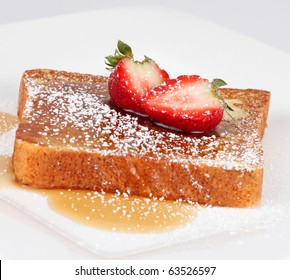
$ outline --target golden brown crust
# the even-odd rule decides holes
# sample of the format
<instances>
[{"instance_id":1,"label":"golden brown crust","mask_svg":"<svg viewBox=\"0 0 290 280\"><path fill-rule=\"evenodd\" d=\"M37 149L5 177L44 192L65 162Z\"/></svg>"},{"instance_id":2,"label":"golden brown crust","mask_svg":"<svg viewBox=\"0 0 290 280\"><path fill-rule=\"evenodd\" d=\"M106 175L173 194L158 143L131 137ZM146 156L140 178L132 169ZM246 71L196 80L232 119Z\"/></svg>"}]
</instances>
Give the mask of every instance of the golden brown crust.
<instances>
[{"instance_id":1,"label":"golden brown crust","mask_svg":"<svg viewBox=\"0 0 290 280\"><path fill-rule=\"evenodd\" d=\"M161 161L154 161L143 159L107 156L102 156L95 153L91 155L81 151L77 152L69 150L65 151L39 146L16 139L14 157L13 159L17 182L34 187L57 188L72 188L93 189L98 191L113 192L119 191L134 195L161 197L174 200L181 198L185 200L195 201L201 204L238 207L244 207L256 204L260 200L263 172L263 168L257 168L251 171L227 170L221 168L206 166L191 166L187 169L181 167L180 164ZM192 177L197 180L195 186L192 182ZM95 166L101 167L96 171ZM134 173L139 175L134 177Z\"/></svg>"},{"instance_id":2,"label":"golden brown crust","mask_svg":"<svg viewBox=\"0 0 290 280\"><path fill-rule=\"evenodd\" d=\"M74 109L73 115L77 113L78 119L66 126L58 133L49 133L67 119L67 113L54 115L49 115L49 120L58 119L59 123L48 128L47 119L43 117L52 107L45 111L40 105L36 95L54 87L57 83L56 89L69 83L73 93L76 92L76 83L80 92L84 87L91 94L99 95L100 88L91 84L106 85L106 78L102 77L47 70L32 70L24 73L20 89L19 115L21 122L17 132L13 157L13 164L17 182L34 187L59 188L85 188L113 192L119 191L137 195L189 200L203 204L239 207L251 206L257 203L261 196L263 173L263 154L261 143L268 112L270 93L265 91L253 90L223 89L223 93L240 114L235 121L225 119L213 133L205 135L185 135L160 128L146 120L142 120L123 113L111 106L109 113L102 113L103 120L98 122L100 130L95 124L87 128L88 115L78 115L81 111ZM35 104L42 109L41 114L35 114ZM46 83L46 87L34 92L36 87ZM71 93L67 90L64 95ZM106 102L106 98L99 102Z\"/></svg>"}]
</instances>

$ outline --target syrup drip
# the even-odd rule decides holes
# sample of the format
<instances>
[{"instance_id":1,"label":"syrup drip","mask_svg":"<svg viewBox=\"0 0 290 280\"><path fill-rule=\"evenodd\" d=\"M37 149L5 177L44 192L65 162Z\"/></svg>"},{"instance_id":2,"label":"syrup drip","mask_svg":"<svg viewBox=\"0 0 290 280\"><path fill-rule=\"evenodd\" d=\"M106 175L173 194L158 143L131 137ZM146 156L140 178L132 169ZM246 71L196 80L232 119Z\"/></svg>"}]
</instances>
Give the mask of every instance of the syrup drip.
<instances>
[{"instance_id":1,"label":"syrup drip","mask_svg":"<svg viewBox=\"0 0 290 280\"><path fill-rule=\"evenodd\" d=\"M188 223L194 219L197 213L197 206L186 203L177 201L163 201L156 199L147 198L108 193L104 194L87 190L38 189L22 186L15 182L13 173L11 167L11 157L0 156L0 187L13 187L28 191L35 192L41 195L46 195L50 208L58 213L74 221L90 227L106 230L137 233L156 233L174 229L182 226Z\"/></svg>"},{"instance_id":2,"label":"syrup drip","mask_svg":"<svg viewBox=\"0 0 290 280\"><path fill-rule=\"evenodd\" d=\"M192 205L185 203L169 201L162 201L154 199L116 194L103 194L86 190L46 190L41 192L47 196L50 207L56 211L73 220L85 225L101 229L125 232L144 233L155 233L170 230L181 226L191 221L196 215L196 207Z\"/></svg>"},{"instance_id":3,"label":"syrup drip","mask_svg":"<svg viewBox=\"0 0 290 280\"><path fill-rule=\"evenodd\" d=\"M10 114L4 112L0 112L0 135L1 135L6 132L10 130L16 126L18 122L18 118L17 117Z\"/></svg>"},{"instance_id":4,"label":"syrup drip","mask_svg":"<svg viewBox=\"0 0 290 280\"><path fill-rule=\"evenodd\" d=\"M37 189L23 186L15 182L11 164L11 156L0 155L0 187L19 188L23 190L37 193L46 197L50 207L58 213L72 220L84 225L99 229L124 232L137 233L156 233L171 230L183 226L191 221L196 217L197 211L197 206L178 201L165 201L158 199L148 198L118 194L101 193L88 190L52 189ZM0 124L0 135L16 126L17 122L17 118L8 114L0 113L0 119L3 120Z\"/></svg>"}]
</instances>

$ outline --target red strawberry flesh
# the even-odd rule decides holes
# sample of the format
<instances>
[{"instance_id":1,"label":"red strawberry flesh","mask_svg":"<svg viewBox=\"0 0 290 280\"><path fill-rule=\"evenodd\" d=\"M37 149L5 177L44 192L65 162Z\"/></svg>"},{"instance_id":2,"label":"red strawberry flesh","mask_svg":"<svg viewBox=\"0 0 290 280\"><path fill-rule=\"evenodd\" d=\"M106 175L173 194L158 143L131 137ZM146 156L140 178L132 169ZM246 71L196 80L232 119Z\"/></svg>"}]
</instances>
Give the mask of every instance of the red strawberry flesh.
<instances>
[{"instance_id":1,"label":"red strawberry flesh","mask_svg":"<svg viewBox=\"0 0 290 280\"><path fill-rule=\"evenodd\" d=\"M223 115L223 106L220 100L213 95L211 84L208 80L200 78L199 76L181 76L176 79L168 80L166 83L151 90L147 97L148 99L145 108L148 115L154 121L173 128L188 132L202 132L214 129L221 120Z\"/></svg>"},{"instance_id":2,"label":"red strawberry flesh","mask_svg":"<svg viewBox=\"0 0 290 280\"><path fill-rule=\"evenodd\" d=\"M109 91L112 101L118 106L126 110L134 111L134 112L142 114L147 114L143 108L144 98L147 92L151 89L159 85L163 82L169 78L167 72L159 68L159 66L153 61L149 60L145 60L142 62L137 62L132 59L128 57L124 57L118 64L117 66L111 74L109 80Z\"/></svg>"}]
</instances>

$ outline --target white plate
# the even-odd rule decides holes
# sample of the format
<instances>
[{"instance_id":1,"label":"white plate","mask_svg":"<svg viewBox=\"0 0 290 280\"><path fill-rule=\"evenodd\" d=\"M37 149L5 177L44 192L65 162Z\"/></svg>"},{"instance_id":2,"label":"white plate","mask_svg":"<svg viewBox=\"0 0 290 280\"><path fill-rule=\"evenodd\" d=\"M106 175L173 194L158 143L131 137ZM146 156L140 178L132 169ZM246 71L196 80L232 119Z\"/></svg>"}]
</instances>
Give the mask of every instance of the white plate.
<instances>
[{"instance_id":1,"label":"white plate","mask_svg":"<svg viewBox=\"0 0 290 280\"><path fill-rule=\"evenodd\" d=\"M51 210L43 197L25 191L8 188L0 188L0 197L36 221L32 221L19 212L2 202L0 208L12 212L0 214L1 233L0 238L0 256L8 258L58 258L129 257L138 253L134 258L202 258L207 259L238 258L255 258L266 259L290 257L290 246L288 238L290 234L289 214L290 210L289 140L290 134L289 125L290 115L288 107L290 88L290 56L282 52L214 24L181 12L158 7L130 7L103 10L0 26L1 47L0 52L0 109L14 112L21 73L26 69L37 68L48 68L86 73L107 74L104 64L104 57L112 52L118 38L130 43L138 58L145 54L153 58L173 76L181 74L199 74L210 79L220 77L226 80L231 87L268 89L272 92L272 96L268 127L264 138L265 156L265 168L264 189L262 201L257 207L247 209L215 208L202 209L193 222L180 229L160 234L129 234L104 231L86 227L69 220ZM9 150L8 139L14 138L12 134L0 142L0 151ZM36 246L41 246L41 250L35 250ZM10 110L8 104L13 104Z\"/></svg>"}]
</instances>

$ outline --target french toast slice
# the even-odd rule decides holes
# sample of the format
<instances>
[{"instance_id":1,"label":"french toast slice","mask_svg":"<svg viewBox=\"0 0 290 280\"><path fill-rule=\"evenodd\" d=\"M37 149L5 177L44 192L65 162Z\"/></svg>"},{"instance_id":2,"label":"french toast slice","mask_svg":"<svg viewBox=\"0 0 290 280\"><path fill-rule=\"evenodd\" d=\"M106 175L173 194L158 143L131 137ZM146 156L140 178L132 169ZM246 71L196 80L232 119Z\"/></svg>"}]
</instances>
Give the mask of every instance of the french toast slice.
<instances>
[{"instance_id":1,"label":"french toast slice","mask_svg":"<svg viewBox=\"0 0 290 280\"><path fill-rule=\"evenodd\" d=\"M16 180L20 183L33 187L48 188L76 188L161 198L173 200L180 199L187 201L220 206L243 207L254 205L260 201L263 177L263 151L261 142L266 124L270 99L270 92L251 89L221 89L223 95L235 110L232 114L233 119L224 114L224 118L214 131L202 134L192 134L175 131L156 125L147 118L135 115L117 108L111 103L107 90L107 77L58 71L35 69L24 72L20 86L18 116L19 126L16 133L13 162Z\"/></svg>"}]
</instances>

